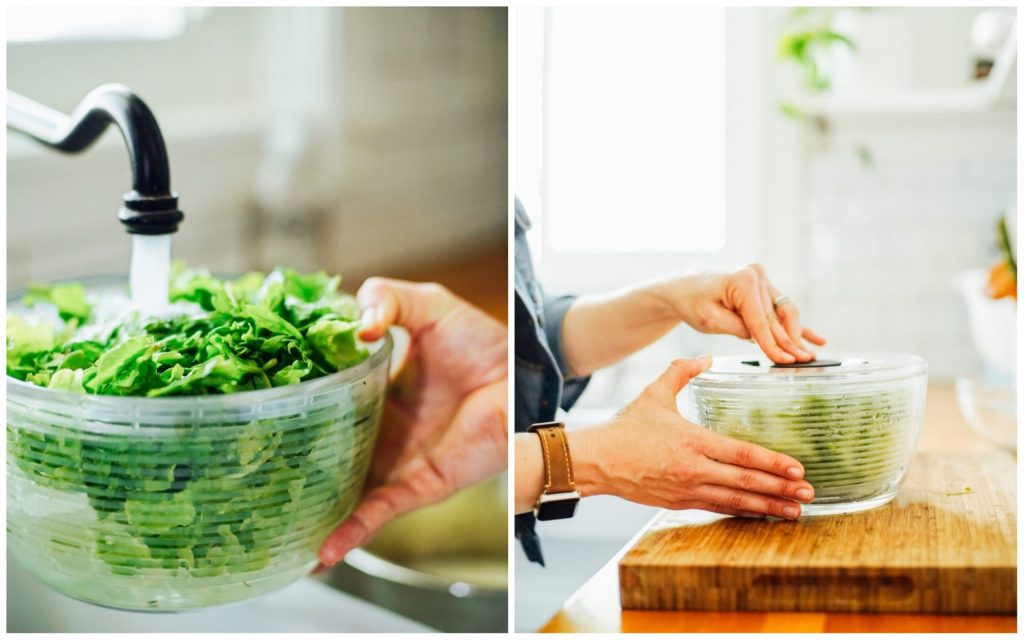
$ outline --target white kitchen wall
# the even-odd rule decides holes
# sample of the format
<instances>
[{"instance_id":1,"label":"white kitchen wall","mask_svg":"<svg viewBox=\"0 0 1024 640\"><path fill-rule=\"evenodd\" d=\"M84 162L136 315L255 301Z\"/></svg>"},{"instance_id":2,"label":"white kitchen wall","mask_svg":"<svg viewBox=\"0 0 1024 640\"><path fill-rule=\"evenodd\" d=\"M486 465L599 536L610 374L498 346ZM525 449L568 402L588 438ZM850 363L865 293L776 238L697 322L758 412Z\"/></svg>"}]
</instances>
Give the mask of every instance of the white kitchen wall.
<instances>
[{"instance_id":1,"label":"white kitchen wall","mask_svg":"<svg viewBox=\"0 0 1024 640\"><path fill-rule=\"evenodd\" d=\"M334 215L329 216L319 246L323 263L345 273L392 272L395 265L417 260L443 260L475 245L503 247L507 237L507 186L508 164L507 127L507 16L504 8L434 8L346 8L345 84L346 170Z\"/></svg>"},{"instance_id":2,"label":"white kitchen wall","mask_svg":"<svg viewBox=\"0 0 1024 640\"><path fill-rule=\"evenodd\" d=\"M848 11L837 23L857 42L857 52L850 56L831 96L817 112L828 125L824 135L770 113L765 120L766 155L765 228L785 228L785 236L771 235L765 250L765 262L788 274L785 290L799 302L804 319L826 336L834 349L917 353L928 360L931 380L941 382L978 371L980 363L970 339L964 302L953 286L953 275L962 270L989 266L997 258L995 227L998 217L1016 204L1016 97L992 105L968 100L980 87L972 78L971 26L981 8L883 8ZM791 71L775 59L764 62L768 106L794 97ZM779 33L786 16L783 10L764 11L764 26L771 34ZM862 163L857 150L863 150L870 160Z\"/></svg>"},{"instance_id":3,"label":"white kitchen wall","mask_svg":"<svg viewBox=\"0 0 1024 640\"><path fill-rule=\"evenodd\" d=\"M837 348L918 353L928 360L932 380L944 380L975 371L980 364L969 337L964 299L952 286L953 275L964 269L983 267L995 261L995 227L998 216L1016 203L1016 125L1014 112L979 112L975 113L884 115L835 119L830 146L806 155L802 177L806 184L800 216L801 242L806 249L797 256L805 276L801 294L802 312ZM864 169L851 149L859 144L871 150L873 165Z\"/></svg>"}]
</instances>

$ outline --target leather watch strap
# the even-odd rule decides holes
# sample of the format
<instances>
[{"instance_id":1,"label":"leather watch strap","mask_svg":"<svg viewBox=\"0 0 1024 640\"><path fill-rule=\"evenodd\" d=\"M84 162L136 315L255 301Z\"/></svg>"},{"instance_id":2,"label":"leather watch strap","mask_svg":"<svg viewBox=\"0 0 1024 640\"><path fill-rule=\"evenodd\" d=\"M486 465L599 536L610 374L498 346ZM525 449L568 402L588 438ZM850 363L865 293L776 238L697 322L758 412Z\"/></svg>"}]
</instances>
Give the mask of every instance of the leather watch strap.
<instances>
[{"instance_id":1,"label":"leather watch strap","mask_svg":"<svg viewBox=\"0 0 1024 640\"><path fill-rule=\"evenodd\" d=\"M576 491L571 458L563 423L540 423L531 426L530 431L537 433L540 439L543 453L545 481L544 494L570 493Z\"/></svg>"}]
</instances>

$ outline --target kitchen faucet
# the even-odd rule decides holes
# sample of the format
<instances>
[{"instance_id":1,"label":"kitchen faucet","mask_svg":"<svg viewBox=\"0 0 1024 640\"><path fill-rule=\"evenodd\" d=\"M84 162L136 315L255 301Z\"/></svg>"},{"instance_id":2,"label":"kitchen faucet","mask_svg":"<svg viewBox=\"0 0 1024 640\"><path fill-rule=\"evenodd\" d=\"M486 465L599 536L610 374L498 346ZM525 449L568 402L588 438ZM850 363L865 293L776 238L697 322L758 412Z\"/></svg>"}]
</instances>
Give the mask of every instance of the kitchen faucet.
<instances>
[{"instance_id":1,"label":"kitchen faucet","mask_svg":"<svg viewBox=\"0 0 1024 640\"><path fill-rule=\"evenodd\" d=\"M174 233L185 216L178 208L178 195L170 190L170 172L165 144L154 115L142 100L123 85L106 84L88 93L69 116L11 91L7 92L7 128L26 134L47 146L66 153L77 153L83 151L99 138L111 123L120 129L128 150L132 173L132 191L123 195L123 205L118 216L130 234L159 235Z\"/></svg>"}]
</instances>

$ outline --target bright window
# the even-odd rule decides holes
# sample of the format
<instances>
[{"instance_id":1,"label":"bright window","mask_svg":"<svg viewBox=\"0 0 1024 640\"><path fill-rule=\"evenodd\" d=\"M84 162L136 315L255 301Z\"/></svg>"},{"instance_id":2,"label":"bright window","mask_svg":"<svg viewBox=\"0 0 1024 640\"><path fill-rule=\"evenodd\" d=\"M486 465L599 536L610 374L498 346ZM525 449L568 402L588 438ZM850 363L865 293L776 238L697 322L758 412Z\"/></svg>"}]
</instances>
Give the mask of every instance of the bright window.
<instances>
[{"instance_id":1,"label":"bright window","mask_svg":"<svg viewBox=\"0 0 1024 640\"><path fill-rule=\"evenodd\" d=\"M188 22L190 9L178 7L118 7L104 8L67 6L59 8L49 7L12 7L7 9L7 42L81 41L166 39L177 36L184 32Z\"/></svg>"},{"instance_id":2,"label":"bright window","mask_svg":"<svg viewBox=\"0 0 1024 640\"><path fill-rule=\"evenodd\" d=\"M726 241L725 164L725 10L720 8L590 8L555 8L547 11L545 102L546 106L544 175L547 192L544 221L549 249L556 253L716 252L722 249Z\"/></svg>"}]
</instances>

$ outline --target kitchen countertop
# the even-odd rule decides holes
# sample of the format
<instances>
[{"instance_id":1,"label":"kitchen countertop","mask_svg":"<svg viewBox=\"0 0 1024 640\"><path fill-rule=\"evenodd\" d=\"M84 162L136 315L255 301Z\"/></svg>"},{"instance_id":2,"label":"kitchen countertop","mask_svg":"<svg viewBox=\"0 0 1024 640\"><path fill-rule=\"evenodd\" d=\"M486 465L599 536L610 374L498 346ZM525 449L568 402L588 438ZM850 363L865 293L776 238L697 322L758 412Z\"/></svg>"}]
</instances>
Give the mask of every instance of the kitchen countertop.
<instances>
[{"instance_id":1,"label":"kitchen countertop","mask_svg":"<svg viewBox=\"0 0 1024 640\"><path fill-rule=\"evenodd\" d=\"M433 630L407 618L335 589L312 578L304 578L282 589L245 601L181 613L130 612L100 607L70 598L54 591L28 574L8 552L7 557L7 633L48 632L57 633L80 632L103 633L132 632L136 633L247 632L429 632Z\"/></svg>"},{"instance_id":2,"label":"kitchen countertop","mask_svg":"<svg viewBox=\"0 0 1024 640\"><path fill-rule=\"evenodd\" d=\"M618 560L633 545L631 541L565 602L559 611L541 628L541 632L875 632L1016 632L1016 616L956 616L889 614L855 614L820 612L748 612L664 611L622 610L619 601ZM959 410L952 384L932 384L929 389L925 418L917 450L923 452L992 451L996 448L971 430Z\"/></svg>"}]
</instances>

